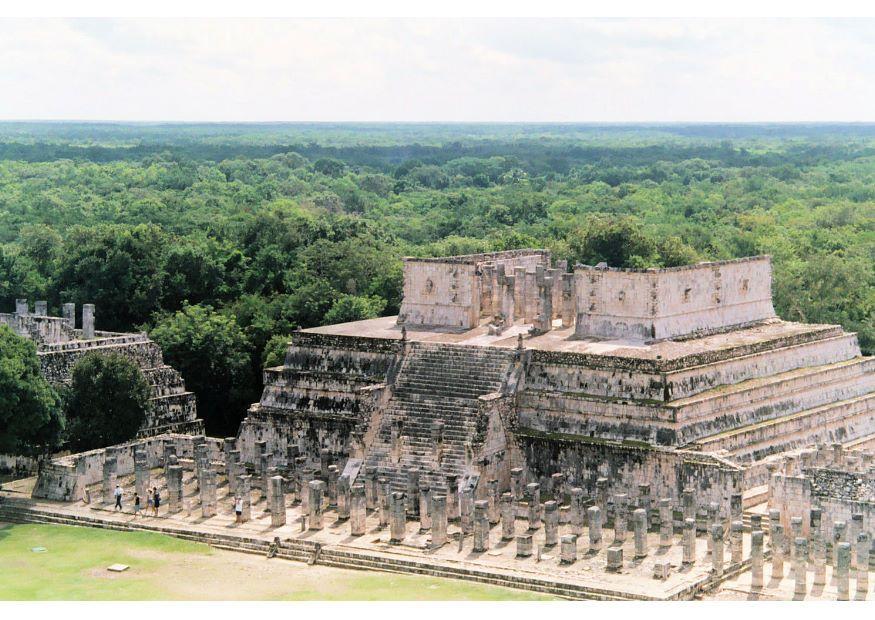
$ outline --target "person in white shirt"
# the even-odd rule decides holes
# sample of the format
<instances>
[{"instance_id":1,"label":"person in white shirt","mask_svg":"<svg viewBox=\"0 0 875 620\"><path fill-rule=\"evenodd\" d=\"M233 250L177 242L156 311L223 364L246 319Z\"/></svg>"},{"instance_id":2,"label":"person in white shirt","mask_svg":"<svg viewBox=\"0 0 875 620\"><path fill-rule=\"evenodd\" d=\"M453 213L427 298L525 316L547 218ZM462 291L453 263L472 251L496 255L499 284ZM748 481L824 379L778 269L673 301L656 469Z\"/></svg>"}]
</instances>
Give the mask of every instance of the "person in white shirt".
<instances>
[{"instance_id":1,"label":"person in white shirt","mask_svg":"<svg viewBox=\"0 0 875 620\"><path fill-rule=\"evenodd\" d=\"M122 511L122 497L123 493L121 487L117 484L114 491L115 503L115 510Z\"/></svg>"}]
</instances>

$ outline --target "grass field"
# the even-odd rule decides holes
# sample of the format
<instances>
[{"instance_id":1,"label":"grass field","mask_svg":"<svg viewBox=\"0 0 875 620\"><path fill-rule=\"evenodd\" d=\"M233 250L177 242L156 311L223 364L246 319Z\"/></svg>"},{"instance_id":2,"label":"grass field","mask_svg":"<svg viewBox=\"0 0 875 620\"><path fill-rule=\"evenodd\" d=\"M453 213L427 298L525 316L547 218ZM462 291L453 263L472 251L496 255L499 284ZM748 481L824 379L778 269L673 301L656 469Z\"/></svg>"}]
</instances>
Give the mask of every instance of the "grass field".
<instances>
[{"instance_id":1,"label":"grass field","mask_svg":"<svg viewBox=\"0 0 875 620\"><path fill-rule=\"evenodd\" d=\"M336 569L212 549L205 545L147 532L125 532L51 525L0 525L0 564L3 568L3 577L0 581L0 600L462 600L550 600L548 596L456 580ZM127 564L131 568L122 573L112 573L106 568L113 563ZM46 552L33 552L35 547L44 547Z\"/></svg>"}]
</instances>

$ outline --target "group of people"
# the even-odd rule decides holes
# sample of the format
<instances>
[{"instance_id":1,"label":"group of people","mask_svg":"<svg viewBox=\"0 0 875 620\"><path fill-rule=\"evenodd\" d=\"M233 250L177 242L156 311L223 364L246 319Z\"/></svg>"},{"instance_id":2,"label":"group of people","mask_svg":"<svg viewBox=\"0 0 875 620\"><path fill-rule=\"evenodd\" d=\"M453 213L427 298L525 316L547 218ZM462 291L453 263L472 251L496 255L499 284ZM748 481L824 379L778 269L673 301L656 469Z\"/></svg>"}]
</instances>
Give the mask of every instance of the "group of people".
<instances>
[{"instance_id":1,"label":"group of people","mask_svg":"<svg viewBox=\"0 0 875 620\"><path fill-rule=\"evenodd\" d=\"M158 516L159 509L161 504L161 497L157 486L148 490L147 505L147 511L153 516ZM121 486L117 484L114 491L115 503L115 510L122 511L122 500L123 492ZM142 508L142 501L138 493L135 492L134 499L134 506L133 508L135 517L140 516L140 512Z\"/></svg>"}]
</instances>

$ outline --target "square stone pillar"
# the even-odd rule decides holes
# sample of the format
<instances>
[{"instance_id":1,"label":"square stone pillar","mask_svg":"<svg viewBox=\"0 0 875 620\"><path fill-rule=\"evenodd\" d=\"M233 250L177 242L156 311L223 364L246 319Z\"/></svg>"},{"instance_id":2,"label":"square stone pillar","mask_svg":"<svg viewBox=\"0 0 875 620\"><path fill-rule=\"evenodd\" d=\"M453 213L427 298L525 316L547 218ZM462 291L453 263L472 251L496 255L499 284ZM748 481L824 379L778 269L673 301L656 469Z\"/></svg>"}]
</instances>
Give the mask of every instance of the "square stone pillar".
<instances>
[{"instance_id":1,"label":"square stone pillar","mask_svg":"<svg viewBox=\"0 0 875 620\"><path fill-rule=\"evenodd\" d=\"M851 545L846 542L838 542L836 552L835 577L838 595L837 599L842 601L849 600L849 574L851 555Z\"/></svg>"},{"instance_id":2,"label":"square stone pillar","mask_svg":"<svg viewBox=\"0 0 875 620\"><path fill-rule=\"evenodd\" d=\"M473 524L473 514L474 508L473 489L467 487L460 490L459 496L460 516L460 523L462 531L467 535L472 532Z\"/></svg>"},{"instance_id":3,"label":"square stone pillar","mask_svg":"<svg viewBox=\"0 0 875 620\"><path fill-rule=\"evenodd\" d=\"M420 500L419 496L420 470L417 468L409 468L406 473L406 513L415 519L419 516Z\"/></svg>"},{"instance_id":4,"label":"square stone pillar","mask_svg":"<svg viewBox=\"0 0 875 620\"><path fill-rule=\"evenodd\" d=\"M252 479L251 475L245 474L247 475L239 475L237 479L237 487L238 495L242 501L242 521L245 522L251 520L251 501Z\"/></svg>"},{"instance_id":5,"label":"square stone pillar","mask_svg":"<svg viewBox=\"0 0 875 620\"><path fill-rule=\"evenodd\" d=\"M329 477L329 467L331 464L331 453L330 449L326 448L322 448L319 452L320 462L320 475L323 480L327 480Z\"/></svg>"},{"instance_id":6,"label":"square stone pillar","mask_svg":"<svg viewBox=\"0 0 875 620\"><path fill-rule=\"evenodd\" d=\"M473 550L476 552L486 552L489 548L489 538L490 528L488 518L488 501L484 500L474 501L474 525Z\"/></svg>"},{"instance_id":7,"label":"square stone pillar","mask_svg":"<svg viewBox=\"0 0 875 620\"><path fill-rule=\"evenodd\" d=\"M660 547L666 548L671 546L673 541L673 519L671 502L671 498L662 498L659 502L660 528Z\"/></svg>"},{"instance_id":8,"label":"square stone pillar","mask_svg":"<svg viewBox=\"0 0 875 620\"><path fill-rule=\"evenodd\" d=\"M431 529L432 525L430 508L432 491L429 485L425 481L420 481L419 486L419 510L420 530L422 531Z\"/></svg>"},{"instance_id":9,"label":"square stone pillar","mask_svg":"<svg viewBox=\"0 0 875 620\"><path fill-rule=\"evenodd\" d=\"M626 541L627 521L627 498L626 494L616 494L614 497L614 544L622 544Z\"/></svg>"},{"instance_id":10,"label":"square stone pillar","mask_svg":"<svg viewBox=\"0 0 875 620\"><path fill-rule=\"evenodd\" d=\"M513 268L513 274L508 274L513 277L514 281L513 303L514 317L526 319L526 284L525 267L518 266Z\"/></svg>"},{"instance_id":11,"label":"square stone pillar","mask_svg":"<svg viewBox=\"0 0 875 620\"><path fill-rule=\"evenodd\" d=\"M758 589L762 588L764 584L763 573L764 564L763 541L764 536L762 531L753 531L751 534L751 585L752 589Z\"/></svg>"},{"instance_id":12,"label":"square stone pillar","mask_svg":"<svg viewBox=\"0 0 875 620\"><path fill-rule=\"evenodd\" d=\"M847 526L845 521L835 521L833 525L832 548L832 563L835 570L837 559L837 553L838 545L843 542L846 542L847 534Z\"/></svg>"},{"instance_id":13,"label":"square stone pillar","mask_svg":"<svg viewBox=\"0 0 875 620\"><path fill-rule=\"evenodd\" d=\"M730 496L730 521L743 521L743 508L742 493L735 493Z\"/></svg>"},{"instance_id":14,"label":"square stone pillar","mask_svg":"<svg viewBox=\"0 0 875 620\"><path fill-rule=\"evenodd\" d=\"M584 493L582 488L574 487L570 489L569 498L570 498L569 509L569 524L571 532L578 536L582 536L585 523L584 500Z\"/></svg>"},{"instance_id":15,"label":"square stone pillar","mask_svg":"<svg viewBox=\"0 0 875 620\"><path fill-rule=\"evenodd\" d=\"M82 335L83 339L88 340L95 338L95 308L94 304L83 304L82 309Z\"/></svg>"},{"instance_id":16,"label":"square stone pillar","mask_svg":"<svg viewBox=\"0 0 875 620\"><path fill-rule=\"evenodd\" d=\"M695 564L696 558L696 526L694 518L685 518L683 522L683 531L682 544L683 556L682 563L686 565L691 565Z\"/></svg>"},{"instance_id":17,"label":"square stone pillar","mask_svg":"<svg viewBox=\"0 0 875 620\"><path fill-rule=\"evenodd\" d=\"M315 472L308 468L301 468L299 471L299 485L300 489L301 511L302 515L309 515L310 511L310 499L311 495L310 490L309 483L314 480Z\"/></svg>"},{"instance_id":18,"label":"square stone pillar","mask_svg":"<svg viewBox=\"0 0 875 620\"><path fill-rule=\"evenodd\" d=\"M757 514L751 514L750 517L750 527L751 531L763 531L762 526L762 516Z\"/></svg>"},{"instance_id":19,"label":"square stone pillar","mask_svg":"<svg viewBox=\"0 0 875 620\"><path fill-rule=\"evenodd\" d=\"M864 596L868 593L869 583L868 575L871 549L871 542L870 535L866 532L860 532L857 537L856 548L856 562L857 566L856 575L856 590L858 594Z\"/></svg>"},{"instance_id":20,"label":"square stone pillar","mask_svg":"<svg viewBox=\"0 0 875 620\"><path fill-rule=\"evenodd\" d=\"M352 536L363 536L366 531L366 524L367 506L365 486L357 483L350 488L350 527Z\"/></svg>"},{"instance_id":21,"label":"square stone pillar","mask_svg":"<svg viewBox=\"0 0 875 620\"><path fill-rule=\"evenodd\" d=\"M807 592L807 572L805 559L807 555L807 539L797 536L794 540L793 566L794 572L794 594L804 596Z\"/></svg>"},{"instance_id":22,"label":"square stone pillar","mask_svg":"<svg viewBox=\"0 0 875 620\"><path fill-rule=\"evenodd\" d=\"M536 483L531 483L527 485L528 516L529 530L536 530L540 528L540 484Z\"/></svg>"},{"instance_id":23,"label":"square stone pillar","mask_svg":"<svg viewBox=\"0 0 875 620\"><path fill-rule=\"evenodd\" d=\"M779 523L777 524L770 524L770 544L772 556L772 580L776 579L780 580L783 576L784 570L784 534L782 525Z\"/></svg>"},{"instance_id":24,"label":"square stone pillar","mask_svg":"<svg viewBox=\"0 0 875 620\"><path fill-rule=\"evenodd\" d=\"M500 494L499 487L499 481L496 479L492 479L487 482L487 497L488 507L487 514L489 522L492 525L498 524L500 520L499 509Z\"/></svg>"},{"instance_id":25,"label":"square stone pillar","mask_svg":"<svg viewBox=\"0 0 875 620\"><path fill-rule=\"evenodd\" d=\"M134 453L135 483L135 490L141 501L141 505L145 506L148 495L148 491L150 487L150 470L148 466L148 460L146 452L138 448Z\"/></svg>"},{"instance_id":26,"label":"square stone pillar","mask_svg":"<svg viewBox=\"0 0 875 620\"><path fill-rule=\"evenodd\" d=\"M309 499L308 503L309 513L309 524L308 529L314 531L323 529L323 504L326 488L326 484L321 480L312 480L308 483L309 493Z\"/></svg>"},{"instance_id":27,"label":"square stone pillar","mask_svg":"<svg viewBox=\"0 0 875 620\"><path fill-rule=\"evenodd\" d=\"M114 504L114 491L116 483L117 460L115 456L105 452L102 470L102 491L104 504Z\"/></svg>"},{"instance_id":28,"label":"square stone pillar","mask_svg":"<svg viewBox=\"0 0 875 620\"><path fill-rule=\"evenodd\" d=\"M430 509L431 519L431 546L434 550L446 544L447 539L447 497L436 493L431 495Z\"/></svg>"},{"instance_id":29,"label":"square stone pillar","mask_svg":"<svg viewBox=\"0 0 875 620\"><path fill-rule=\"evenodd\" d=\"M532 555L533 545L533 538L531 533L527 533L516 536L516 557L529 557Z\"/></svg>"},{"instance_id":30,"label":"square stone pillar","mask_svg":"<svg viewBox=\"0 0 875 620\"><path fill-rule=\"evenodd\" d=\"M377 510L379 505L378 500L378 481L377 468L373 466L366 466L364 479L365 493L367 509L372 510Z\"/></svg>"},{"instance_id":31,"label":"square stone pillar","mask_svg":"<svg viewBox=\"0 0 875 620\"><path fill-rule=\"evenodd\" d=\"M564 485L565 477L563 473L553 473L550 480L551 486L551 494L552 498L557 504L561 506L564 498Z\"/></svg>"},{"instance_id":32,"label":"square stone pillar","mask_svg":"<svg viewBox=\"0 0 875 620\"><path fill-rule=\"evenodd\" d=\"M732 521L730 525L730 548L731 564L740 564L743 560L743 523L740 519L736 521Z\"/></svg>"},{"instance_id":33,"label":"square stone pillar","mask_svg":"<svg viewBox=\"0 0 875 620\"><path fill-rule=\"evenodd\" d=\"M649 531L651 527L651 515L652 503L650 485L648 484L639 484L638 486L637 507L641 509L645 510L645 521L646 529Z\"/></svg>"},{"instance_id":34,"label":"square stone pillar","mask_svg":"<svg viewBox=\"0 0 875 620\"><path fill-rule=\"evenodd\" d=\"M177 463L177 450L174 441L170 439L165 439L163 442L163 465L165 476L167 476L169 466Z\"/></svg>"},{"instance_id":35,"label":"square stone pillar","mask_svg":"<svg viewBox=\"0 0 875 620\"><path fill-rule=\"evenodd\" d=\"M602 510L597 506L592 506L587 509L589 527L588 531L589 537L589 546L591 550L596 551L601 549L602 541Z\"/></svg>"},{"instance_id":36,"label":"square stone pillar","mask_svg":"<svg viewBox=\"0 0 875 620\"><path fill-rule=\"evenodd\" d=\"M338 502L337 498L338 494L337 483L339 475L337 466L333 464L328 467L327 489L328 501L328 505L331 507L336 507Z\"/></svg>"},{"instance_id":37,"label":"square stone pillar","mask_svg":"<svg viewBox=\"0 0 875 620\"><path fill-rule=\"evenodd\" d=\"M349 478L345 475L341 475L337 481L337 500L338 520L346 520L350 518L350 503L351 503Z\"/></svg>"},{"instance_id":38,"label":"square stone pillar","mask_svg":"<svg viewBox=\"0 0 875 620\"><path fill-rule=\"evenodd\" d=\"M524 498L524 487L523 468L513 468L510 473L511 483L511 492L514 502L521 502Z\"/></svg>"},{"instance_id":39,"label":"square stone pillar","mask_svg":"<svg viewBox=\"0 0 875 620\"><path fill-rule=\"evenodd\" d=\"M436 420L432 422L431 430L432 450L432 455L435 465L439 468L443 459L444 449L444 422L441 420Z\"/></svg>"},{"instance_id":40,"label":"square stone pillar","mask_svg":"<svg viewBox=\"0 0 875 620\"><path fill-rule=\"evenodd\" d=\"M574 326L576 312L575 308L576 304L574 284L574 273L563 273L561 276L561 315L563 328L569 328Z\"/></svg>"},{"instance_id":41,"label":"square stone pillar","mask_svg":"<svg viewBox=\"0 0 875 620\"><path fill-rule=\"evenodd\" d=\"M860 533L863 532L863 513L853 513L849 524L847 541L855 547ZM852 553L851 566L855 571L858 567L856 554Z\"/></svg>"},{"instance_id":42,"label":"square stone pillar","mask_svg":"<svg viewBox=\"0 0 875 620\"><path fill-rule=\"evenodd\" d=\"M202 480L199 491L200 491L201 511L203 518L209 518L217 515L217 477L211 463L208 463L202 472Z\"/></svg>"},{"instance_id":43,"label":"square stone pillar","mask_svg":"<svg viewBox=\"0 0 875 620\"><path fill-rule=\"evenodd\" d=\"M269 487L268 497L271 520L271 527L280 527L286 524L286 510L284 488L284 478L281 476L274 476L269 479Z\"/></svg>"},{"instance_id":44,"label":"square stone pillar","mask_svg":"<svg viewBox=\"0 0 875 620\"><path fill-rule=\"evenodd\" d=\"M386 478L382 477L378 479L378 492L379 514L379 526L382 528L389 525L390 517L390 502L391 488L389 480Z\"/></svg>"},{"instance_id":45,"label":"square stone pillar","mask_svg":"<svg viewBox=\"0 0 875 620\"><path fill-rule=\"evenodd\" d=\"M577 558L577 535L573 534L566 534L561 537L560 546L560 563L565 564L572 564L576 562Z\"/></svg>"},{"instance_id":46,"label":"square stone pillar","mask_svg":"<svg viewBox=\"0 0 875 620\"><path fill-rule=\"evenodd\" d=\"M609 547L607 551L606 564L606 572L621 572L623 565L623 548L619 546L615 547Z\"/></svg>"},{"instance_id":47,"label":"square stone pillar","mask_svg":"<svg viewBox=\"0 0 875 620\"><path fill-rule=\"evenodd\" d=\"M642 508L638 508L633 513L634 540L635 554L635 558L642 558L647 556L647 511Z\"/></svg>"},{"instance_id":48,"label":"square stone pillar","mask_svg":"<svg viewBox=\"0 0 875 620\"><path fill-rule=\"evenodd\" d=\"M166 484L168 493L168 512L173 513L181 511L183 507L183 470L181 466L177 465L171 465L168 469L168 475L166 480Z\"/></svg>"},{"instance_id":49,"label":"square stone pillar","mask_svg":"<svg viewBox=\"0 0 875 620\"><path fill-rule=\"evenodd\" d=\"M718 517L719 513L719 505L715 502L710 502L706 509L707 520L706 523L706 532L710 533L711 529L714 525L719 523ZM712 552L713 546L713 541L710 535L706 535L707 552L710 556Z\"/></svg>"},{"instance_id":50,"label":"square stone pillar","mask_svg":"<svg viewBox=\"0 0 875 620\"><path fill-rule=\"evenodd\" d=\"M710 536L713 542L712 553L712 571L716 577L721 577L723 574L724 554L723 527L719 523L711 526Z\"/></svg>"},{"instance_id":51,"label":"square stone pillar","mask_svg":"<svg viewBox=\"0 0 875 620\"><path fill-rule=\"evenodd\" d=\"M458 476L452 474L446 476L446 482L447 492L446 496L447 514L448 521L456 521L460 518L459 499Z\"/></svg>"},{"instance_id":52,"label":"square stone pillar","mask_svg":"<svg viewBox=\"0 0 875 620\"><path fill-rule=\"evenodd\" d=\"M507 492L501 495L500 500L500 506L502 530L502 540L505 541L513 540L515 536L515 512L513 496L511 493Z\"/></svg>"},{"instance_id":53,"label":"square stone pillar","mask_svg":"<svg viewBox=\"0 0 875 620\"><path fill-rule=\"evenodd\" d=\"M29 307L27 299L19 298L15 300L15 314L19 316L26 316L30 314Z\"/></svg>"},{"instance_id":54,"label":"square stone pillar","mask_svg":"<svg viewBox=\"0 0 875 620\"><path fill-rule=\"evenodd\" d=\"M405 494L400 492L392 492L390 498L390 537L389 542L393 544L399 544L406 538L406 523L405 500Z\"/></svg>"},{"instance_id":55,"label":"square stone pillar","mask_svg":"<svg viewBox=\"0 0 875 620\"><path fill-rule=\"evenodd\" d=\"M696 519L696 506L695 493L693 489L688 487L682 491L681 501L684 520L689 519Z\"/></svg>"},{"instance_id":56,"label":"square stone pillar","mask_svg":"<svg viewBox=\"0 0 875 620\"><path fill-rule=\"evenodd\" d=\"M62 315L65 325L70 329L75 329L75 325L76 303L64 303L62 306Z\"/></svg>"},{"instance_id":57,"label":"square stone pillar","mask_svg":"<svg viewBox=\"0 0 875 620\"><path fill-rule=\"evenodd\" d=\"M47 316L48 312L47 311L47 301L41 300L35 301L35 307L34 314L37 316Z\"/></svg>"},{"instance_id":58,"label":"square stone pillar","mask_svg":"<svg viewBox=\"0 0 875 620\"><path fill-rule=\"evenodd\" d=\"M545 546L551 547L558 544L559 516L559 509L558 505L555 501L551 500L544 503L544 507L543 520L545 532Z\"/></svg>"}]
</instances>

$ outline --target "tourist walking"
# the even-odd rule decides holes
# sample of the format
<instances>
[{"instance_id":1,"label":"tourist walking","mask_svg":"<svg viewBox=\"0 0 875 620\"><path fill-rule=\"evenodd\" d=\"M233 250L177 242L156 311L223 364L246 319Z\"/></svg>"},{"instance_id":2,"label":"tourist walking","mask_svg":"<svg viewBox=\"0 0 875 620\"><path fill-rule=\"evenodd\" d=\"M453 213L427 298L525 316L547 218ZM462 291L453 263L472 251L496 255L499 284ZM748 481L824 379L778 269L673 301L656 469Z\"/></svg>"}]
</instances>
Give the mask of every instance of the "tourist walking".
<instances>
[{"instance_id":1,"label":"tourist walking","mask_svg":"<svg viewBox=\"0 0 875 620\"><path fill-rule=\"evenodd\" d=\"M154 491L154 516L158 516L160 505L160 494L157 487L153 489Z\"/></svg>"},{"instance_id":2,"label":"tourist walking","mask_svg":"<svg viewBox=\"0 0 875 620\"><path fill-rule=\"evenodd\" d=\"M134 514L135 518L139 516L140 516L141 503L141 499L137 492L136 494L135 492L134 501Z\"/></svg>"},{"instance_id":3,"label":"tourist walking","mask_svg":"<svg viewBox=\"0 0 875 620\"><path fill-rule=\"evenodd\" d=\"M235 505L236 523L242 523L242 519L243 501L241 496L237 496L235 500Z\"/></svg>"},{"instance_id":4,"label":"tourist walking","mask_svg":"<svg viewBox=\"0 0 875 620\"><path fill-rule=\"evenodd\" d=\"M147 514L154 514L154 499L153 490L149 488L148 492L147 503Z\"/></svg>"},{"instance_id":5,"label":"tourist walking","mask_svg":"<svg viewBox=\"0 0 875 620\"><path fill-rule=\"evenodd\" d=\"M121 487L117 484L114 491L115 503L115 510L122 511L122 495L123 493Z\"/></svg>"}]
</instances>

